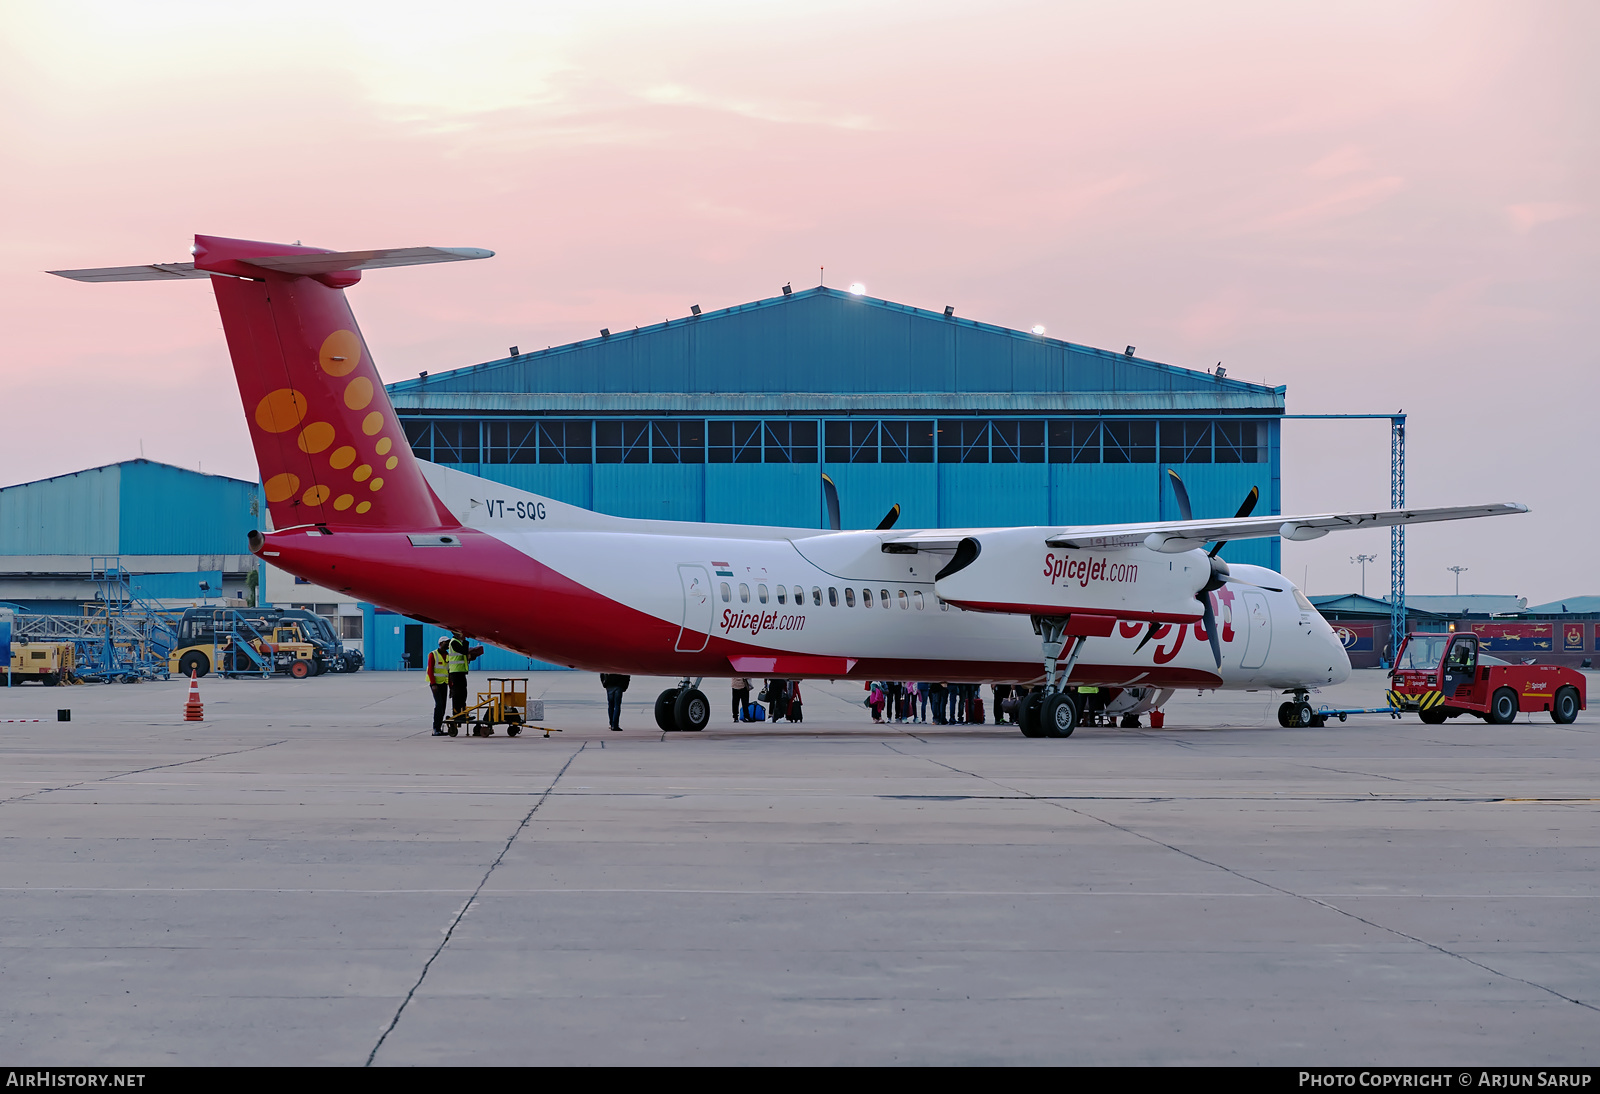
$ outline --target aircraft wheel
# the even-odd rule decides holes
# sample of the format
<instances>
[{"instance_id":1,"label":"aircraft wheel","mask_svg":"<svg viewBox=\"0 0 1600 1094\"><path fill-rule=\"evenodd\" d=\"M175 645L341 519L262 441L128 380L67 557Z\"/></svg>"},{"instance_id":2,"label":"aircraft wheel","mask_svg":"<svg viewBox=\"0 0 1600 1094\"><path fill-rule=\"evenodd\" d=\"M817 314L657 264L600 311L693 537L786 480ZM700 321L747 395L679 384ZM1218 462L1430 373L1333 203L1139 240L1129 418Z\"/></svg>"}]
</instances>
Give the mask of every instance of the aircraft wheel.
<instances>
[{"instance_id":1,"label":"aircraft wheel","mask_svg":"<svg viewBox=\"0 0 1600 1094\"><path fill-rule=\"evenodd\" d=\"M1314 723L1315 713L1309 702L1301 702L1288 704L1292 709L1288 728L1310 728Z\"/></svg>"},{"instance_id":2,"label":"aircraft wheel","mask_svg":"<svg viewBox=\"0 0 1600 1094\"><path fill-rule=\"evenodd\" d=\"M1077 724L1079 713L1076 703L1070 693L1058 692L1048 696L1043 700L1038 718L1045 736L1053 738L1066 738L1071 736Z\"/></svg>"},{"instance_id":3,"label":"aircraft wheel","mask_svg":"<svg viewBox=\"0 0 1600 1094\"><path fill-rule=\"evenodd\" d=\"M1419 711L1420 720L1426 725L1435 726L1444 724L1449 716L1446 710L1441 707L1435 707L1431 709Z\"/></svg>"},{"instance_id":4,"label":"aircraft wheel","mask_svg":"<svg viewBox=\"0 0 1600 1094\"><path fill-rule=\"evenodd\" d=\"M1138 715L1124 715L1121 719L1120 724L1120 728L1125 729L1134 729L1141 728L1140 720Z\"/></svg>"},{"instance_id":5,"label":"aircraft wheel","mask_svg":"<svg viewBox=\"0 0 1600 1094\"><path fill-rule=\"evenodd\" d=\"M1023 735L1030 738L1040 738L1046 734L1041 721L1042 693L1035 691L1024 696L1018 708L1018 722Z\"/></svg>"},{"instance_id":6,"label":"aircraft wheel","mask_svg":"<svg viewBox=\"0 0 1600 1094\"><path fill-rule=\"evenodd\" d=\"M1280 705L1277 713L1279 725L1285 728L1289 728L1295 725L1296 711L1296 704L1289 702L1285 702Z\"/></svg>"},{"instance_id":7,"label":"aircraft wheel","mask_svg":"<svg viewBox=\"0 0 1600 1094\"><path fill-rule=\"evenodd\" d=\"M1553 721L1559 724L1570 724L1575 721L1579 706L1578 696L1575 688L1568 686L1564 686L1557 691L1550 713Z\"/></svg>"},{"instance_id":8,"label":"aircraft wheel","mask_svg":"<svg viewBox=\"0 0 1600 1094\"><path fill-rule=\"evenodd\" d=\"M709 701L697 688L686 688L679 693L674 704L675 721L679 730L689 732L702 731L709 721L710 714Z\"/></svg>"},{"instance_id":9,"label":"aircraft wheel","mask_svg":"<svg viewBox=\"0 0 1600 1094\"><path fill-rule=\"evenodd\" d=\"M667 689L660 694L655 702L654 710L656 722L661 729L668 732L677 731L678 727L674 719L675 704L678 696L678 689Z\"/></svg>"},{"instance_id":10,"label":"aircraft wheel","mask_svg":"<svg viewBox=\"0 0 1600 1094\"><path fill-rule=\"evenodd\" d=\"M187 678L193 675L204 677L209 673L211 667L209 658L197 651L192 651L180 657L179 668L180 675Z\"/></svg>"},{"instance_id":11,"label":"aircraft wheel","mask_svg":"<svg viewBox=\"0 0 1600 1094\"><path fill-rule=\"evenodd\" d=\"M1508 725L1515 721L1519 705L1516 691L1509 688L1502 688L1493 694L1486 720L1493 725Z\"/></svg>"},{"instance_id":12,"label":"aircraft wheel","mask_svg":"<svg viewBox=\"0 0 1600 1094\"><path fill-rule=\"evenodd\" d=\"M299 680L308 678L311 674L311 666L307 661L301 660L295 660L290 664L289 675L293 678Z\"/></svg>"}]
</instances>

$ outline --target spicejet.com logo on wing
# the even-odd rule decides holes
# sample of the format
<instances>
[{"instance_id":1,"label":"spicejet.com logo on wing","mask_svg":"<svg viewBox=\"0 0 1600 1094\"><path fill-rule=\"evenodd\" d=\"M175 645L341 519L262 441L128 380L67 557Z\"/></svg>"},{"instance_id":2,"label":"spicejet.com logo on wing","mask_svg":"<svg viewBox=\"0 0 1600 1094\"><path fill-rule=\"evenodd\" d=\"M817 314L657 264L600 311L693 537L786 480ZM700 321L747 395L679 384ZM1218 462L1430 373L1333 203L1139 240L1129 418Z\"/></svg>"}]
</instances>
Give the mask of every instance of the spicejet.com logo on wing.
<instances>
[{"instance_id":1,"label":"spicejet.com logo on wing","mask_svg":"<svg viewBox=\"0 0 1600 1094\"><path fill-rule=\"evenodd\" d=\"M1092 581L1127 583L1137 581L1138 564L1123 562L1115 562L1106 558L1074 558L1069 555L1057 556L1051 551L1045 556L1043 576L1048 577L1053 587L1059 580L1076 582L1084 588Z\"/></svg>"},{"instance_id":2,"label":"spicejet.com logo on wing","mask_svg":"<svg viewBox=\"0 0 1600 1094\"><path fill-rule=\"evenodd\" d=\"M763 613L740 612L724 608L719 628L725 632L736 630L748 630L750 634L756 635L764 631L797 631L803 629L806 617L800 614L785 614L774 611Z\"/></svg>"}]
</instances>

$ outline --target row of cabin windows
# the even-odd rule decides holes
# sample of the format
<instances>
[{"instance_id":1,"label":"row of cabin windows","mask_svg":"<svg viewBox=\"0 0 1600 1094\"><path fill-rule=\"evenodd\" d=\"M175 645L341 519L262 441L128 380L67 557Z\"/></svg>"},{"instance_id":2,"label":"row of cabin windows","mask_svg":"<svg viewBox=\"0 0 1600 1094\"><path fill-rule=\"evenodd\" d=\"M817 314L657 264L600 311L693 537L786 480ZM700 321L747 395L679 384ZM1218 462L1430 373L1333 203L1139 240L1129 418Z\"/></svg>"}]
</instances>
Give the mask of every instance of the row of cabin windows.
<instances>
[{"instance_id":1,"label":"row of cabin windows","mask_svg":"<svg viewBox=\"0 0 1600 1094\"><path fill-rule=\"evenodd\" d=\"M402 421L413 450L424 459L444 463L534 464L871 463L1268 463L1268 422L1249 420L955 419L938 420L874 419L819 420L595 419L484 420L455 418L407 418Z\"/></svg>"},{"instance_id":2,"label":"row of cabin windows","mask_svg":"<svg viewBox=\"0 0 1600 1094\"><path fill-rule=\"evenodd\" d=\"M889 589L879 589L877 601L884 609L889 609L896 601L902 610L926 610L923 591L898 589L892 597ZM794 606L803 606L806 602L806 592L802 586L787 587L775 585L775 600L778 605L788 604L790 595ZM755 590L757 603L765 605L771 602L767 584L757 583ZM745 605L751 603L751 589L747 583L739 583L737 587L739 602ZM855 589L847 586L843 591L843 602L846 607L855 607L857 602ZM837 607L840 603L840 593L836 587L829 587L825 593L829 606ZM862 588L860 592L862 606L871 608L874 603L874 594L871 588ZM812 587L810 595L813 606L822 606L825 590L820 587ZM720 586L722 603L732 603L733 591L729 583L723 582ZM940 611L949 611L949 605L936 597Z\"/></svg>"}]
</instances>

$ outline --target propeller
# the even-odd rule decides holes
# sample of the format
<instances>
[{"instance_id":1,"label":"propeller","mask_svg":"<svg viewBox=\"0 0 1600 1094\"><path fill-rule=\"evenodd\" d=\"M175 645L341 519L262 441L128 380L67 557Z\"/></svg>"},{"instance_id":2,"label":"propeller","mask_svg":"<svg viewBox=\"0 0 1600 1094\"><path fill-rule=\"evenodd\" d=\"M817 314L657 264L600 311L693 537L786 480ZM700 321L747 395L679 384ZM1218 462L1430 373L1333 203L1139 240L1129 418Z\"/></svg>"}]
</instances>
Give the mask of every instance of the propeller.
<instances>
[{"instance_id":1,"label":"propeller","mask_svg":"<svg viewBox=\"0 0 1600 1094\"><path fill-rule=\"evenodd\" d=\"M1283 590L1232 577L1226 562L1218 557L1220 551L1226 544L1227 540L1217 540L1207 555L1211 573L1206 583L1196 596L1203 608L1202 623L1207 633L1216 665L1220 668L1222 661L1221 643L1210 594L1222 588L1231 581L1274 592ZM1185 485L1177 472L1169 468L1168 473L1181 517L1185 522L1194 520L1192 507ZM1244 518L1251 514L1259 499L1259 489L1253 486L1238 509L1235 518ZM1135 654L1152 640L1157 630L1162 624L1153 622L1136 648Z\"/></svg>"},{"instance_id":2,"label":"propeller","mask_svg":"<svg viewBox=\"0 0 1600 1094\"><path fill-rule=\"evenodd\" d=\"M829 475L823 471L822 476L822 488L827 524L831 530L837 531L841 530L840 506L837 488Z\"/></svg>"},{"instance_id":3,"label":"propeller","mask_svg":"<svg viewBox=\"0 0 1600 1094\"><path fill-rule=\"evenodd\" d=\"M877 526L877 530L888 530L892 528L899 518L900 512L900 507L898 503L895 503L883 518Z\"/></svg>"}]
</instances>

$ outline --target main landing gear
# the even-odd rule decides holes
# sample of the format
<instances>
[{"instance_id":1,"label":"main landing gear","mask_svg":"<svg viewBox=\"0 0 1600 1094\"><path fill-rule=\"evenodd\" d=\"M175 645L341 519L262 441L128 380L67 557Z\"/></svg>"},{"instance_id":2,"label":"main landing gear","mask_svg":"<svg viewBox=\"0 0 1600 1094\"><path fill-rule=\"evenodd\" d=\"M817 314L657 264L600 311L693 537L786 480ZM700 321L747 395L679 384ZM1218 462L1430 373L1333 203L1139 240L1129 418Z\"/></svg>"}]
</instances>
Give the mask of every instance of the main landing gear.
<instances>
[{"instance_id":1,"label":"main landing gear","mask_svg":"<svg viewBox=\"0 0 1600 1094\"><path fill-rule=\"evenodd\" d=\"M1019 723L1023 735L1032 738L1046 737L1059 738L1071 737L1082 715L1074 696L1061 687L1082 651L1085 640L1082 636L1072 639L1072 649L1065 666L1058 670L1059 660L1067 641L1065 634L1067 618L1034 616L1033 621L1035 631L1042 639L1045 674L1044 688L1032 690L1023 700L1019 712Z\"/></svg>"},{"instance_id":2,"label":"main landing gear","mask_svg":"<svg viewBox=\"0 0 1600 1094\"><path fill-rule=\"evenodd\" d=\"M702 678L691 679L684 677L677 688L667 689L658 696L654 706L655 717L659 727L666 732L680 731L698 732L704 729L710 718L709 701L698 688Z\"/></svg>"},{"instance_id":3,"label":"main landing gear","mask_svg":"<svg viewBox=\"0 0 1600 1094\"><path fill-rule=\"evenodd\" d=\"M1282 703L1278 710L1278 719L1280 726L1287 728L1311 728L1322 727L1326 718L1317 714L1309 702L1309 693L1303 690L1296 690L1293 700Z\"/></svg>"}]
</instances>

